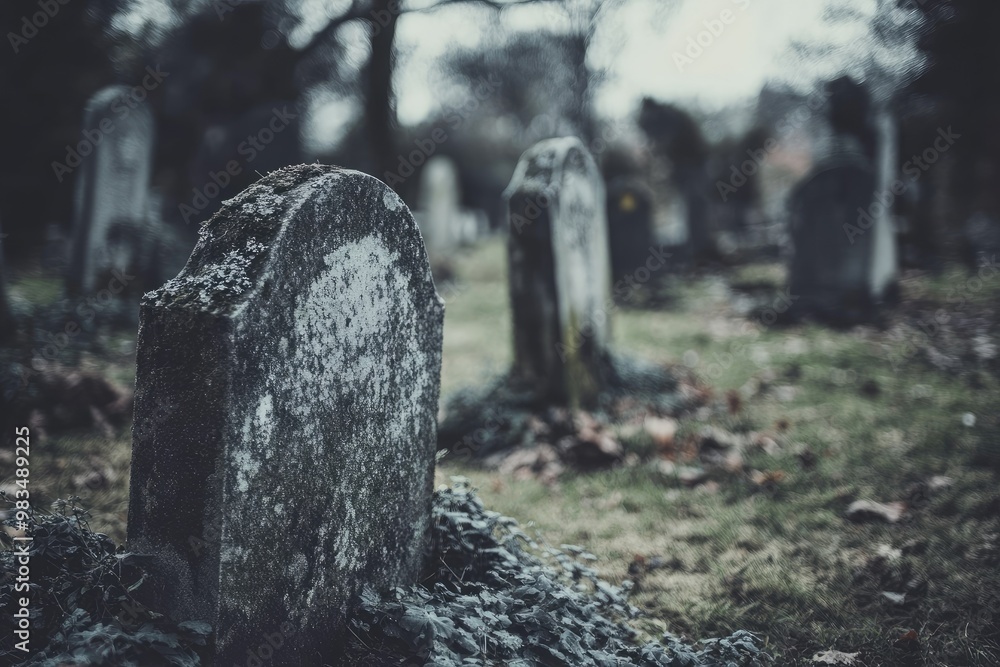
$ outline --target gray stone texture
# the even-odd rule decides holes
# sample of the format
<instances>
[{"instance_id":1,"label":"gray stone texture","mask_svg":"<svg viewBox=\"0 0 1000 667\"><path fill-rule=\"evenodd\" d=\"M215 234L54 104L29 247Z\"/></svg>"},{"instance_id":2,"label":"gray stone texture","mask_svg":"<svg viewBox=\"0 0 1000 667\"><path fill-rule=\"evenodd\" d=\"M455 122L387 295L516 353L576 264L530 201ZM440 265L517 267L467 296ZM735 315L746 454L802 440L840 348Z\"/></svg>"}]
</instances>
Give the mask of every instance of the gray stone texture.
<instances>
[{"instance_id":1,"label":"gray stone texture","mask_svg":"<svg viewBox=\"0 0 1000 667\"><path fill-rule=\"evenodd\" d=\"M292 636L271 660L275 666L333 662L345 615L364 584L381 591L414 582L422 566L429 530L444 308L436 293L419 233L408 209L394 192L374 177L315 164L275 171L230 201L202 228L199 241L182 273L142 299L139 331L128 548L155 557L150 602L177 620L206 620L215 628L215 664L244 664L265 633L289 622Z\"/></svg>"},{"instance_id":2,"label":"gray stone texture","mask_svg":"<svg viewBox=\"0 0 1000 667\"><path fill-rule=\"evenodd\" d=\"M82 136L94 149L84 157L76 175L72 247L66 287L71 294L87 294L95 292L102 273L114 269L127 272L137 268L145 251L147 203L155 137L153 116L146 103L137 103L128 97L129 89L123 86L113 86L101 90L90 99L85 110Z\"/></svg>"},{"instance_id":3,"label":"gray stone texture","mask_svg":"<svg viewBox=\"0 0 1000 667\"><path fill-rule=\"evenodd\" d=\"M570 137L541 141L523 154L505 194L509 204L509 281L514 331L513 379L532 388L540 402L568 404L572 407L592 405L606 382L609 369L610 260L608 243L604 185L594 161L578 139Z\"/></svg>"}]
</instances>

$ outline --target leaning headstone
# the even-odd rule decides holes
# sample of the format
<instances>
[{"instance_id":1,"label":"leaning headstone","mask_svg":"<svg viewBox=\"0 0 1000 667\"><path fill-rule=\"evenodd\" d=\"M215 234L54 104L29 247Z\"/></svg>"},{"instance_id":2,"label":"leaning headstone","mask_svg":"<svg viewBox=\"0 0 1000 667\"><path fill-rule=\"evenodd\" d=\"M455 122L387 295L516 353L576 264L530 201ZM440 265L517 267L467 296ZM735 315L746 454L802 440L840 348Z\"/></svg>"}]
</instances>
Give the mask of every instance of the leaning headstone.
<instances>
[{"instance_id":1,"label":"leaning headstone","mask_svg":"<svg viewBox=\"0 0 1000 667\"><path fill-rule=\"evenodd\" d=\"M610 272L604 186L595 162L578 139L572 137L544 140L523 153L506 192L509 205L509 280L514 332L513 378L531 388L541 402L568 404L573 407L594 403L609 374L609 336Z\"/></svg>"},{"instance_id":2,"label":"leaning headstone","mask_svg":"<svg viewBox=\"0 0 1000 667\"><path fill-rule=\"evenodd\" d=\"M654 247L655 239L653 223L653 197L648 187L634 178L620 177L609 183L607 197L607 218L613 283L619 280L645 265Z\"/></svg>"},{"instance_id":3,"label":"leaning headstone","mask_svg":"<svg viewBox=\"0 0 1000 667\"><path fill-rule=\"evenodd\" d=\"M176 620L206 620L214 627L214 665L242 664L265 648L273 665L319 664L334 659L351 604L366 584L381 592L416 581L429 535L442 339L443 311L413 217L397 195L380 181L358 172L307 164L273 172L224 205L202 229L200 239L182 273L143 299L138 343L129 530L130 550L153 555L151 602Z\"/></svg>"},{"instance_id":4,"label":"leaning headstone","mask_svg":"<svg viewBox=\"0 0 1000 667\"><path fill-rule=\"evenodd\" d=\"M125 271L133 269L141 253L142 229L147 207L146 200L152 166L154 135L153 117L147 105L129 98L129 88L122 86L113 86L100 91L87 103L82 134L93 148L79 167L75 193L72 248L66 289L72 294L86 294L94 292L102 273L114 269Z\"/></svg>"},{"instance_id":5,"label":"leaning headstone","mask_svg":"<svg viewBox=\"0 0 1000 667\"><path fill-rule=\"evenodd\" d=\"M460 241L462 220L460 214L461 196L457 169L451 159L445 156L437 155L428 160L421 175L419 200L421 229L427 249L433 262L444 258Z\"/></svg>"},{"instance_id":6,"label":"leaning headstone","mask_svg":"<svg viewBox=\"0 0 1000 667\"><path fill-rule=\"evenodd\" d=\"M876 185L876 176L864 154L857 150L847 150L836 154L819 164L809 176L792 193L789 212L791 233L794 250L790 268L789 289L796 309L835 319L852 320L862 319L868 315L877 295L872 292L874 269L876 262L875 224L871 211Z\"/></svg>"}]
</instances>

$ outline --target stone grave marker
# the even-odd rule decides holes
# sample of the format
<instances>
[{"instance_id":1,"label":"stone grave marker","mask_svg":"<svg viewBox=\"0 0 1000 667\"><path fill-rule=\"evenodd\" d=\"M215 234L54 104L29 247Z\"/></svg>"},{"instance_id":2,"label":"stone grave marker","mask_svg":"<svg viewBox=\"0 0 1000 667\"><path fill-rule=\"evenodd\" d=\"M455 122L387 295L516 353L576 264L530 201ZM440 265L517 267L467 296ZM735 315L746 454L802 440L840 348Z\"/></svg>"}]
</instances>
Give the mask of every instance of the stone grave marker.
<instances>
[{"instance_id":1,"label":"stone grave marker","mask_svg":"<svg viewBox=\"0 0 1000 667\"><path fill-rule=\"evenodd\" d=\"M130 90L124 86L113 86L101 90L88 101L84 117L83 134L93 146L92 152L85 156L76 176L72 246L66 290L72 294L87 294L96 291L101 274L112 269L127 271L134 269L142 253L143 226L147 209L147 193L152 167L154 128L152 114L146 104L136 104L133 100L123 101Z\"/></svg>"},{"instance_id":2,"label":"stone grave marker","mask_svg":"<svg viewBox=\"0 0 1000 667\"><path fill-rule=\"evenodd\" d=\"M458 244L461 233L460 227L463 221L460 216L461 196L458 173L453 161L446 156L436 155L428 160L421 175L419 196L421 229L427 249L433 262L443 258Z\"/></svg>"},{"instance_id":3,"label":"stone grave marker","mask_svg":"<svg viewBox=\"0 0 1000 667\"><path fill-rule=\"evenodd\" d=\"M377 179L357 172L318 165L304 165L275 171L224 205L202 229L198 243L182 273L142 299L138 343L128 548L154 557L150 602L176 620L207 620L215 630L214 665L243 664L280 627L281 647L273 650L273 665L319 664L334 659L347 611L364 584L383 591L416 581L429 535L444 308L436 293L419 233L408 209L394 192Z\"/></svg>"},{"instance_id":4,"label":"stone grave marker","mask_svg":"<svg viewBox=\"0 0 1000 667\"><path fill-rule=\"evenodd\" d=\"M608 184L607 205L608 230L613 282L631 274L646 263L655 244L655 237L653 223L653 198L649 188L636 178L620 177Z\"/></svg>"},{"instance_id":5,"label":"stone grave marker","mask_svg":"<svg viewBox=\"0 0 1000 667\"><path fill-rule=\"evenodd\" d=\"M789 290L797 309L839 319L853 320L865 318L880 295L874 292L876 266L880 259L876 253L876 219L869 217L876 187L876 175L863 152L846 150L838 152L820 163L791 194L789 215L794 252L790 264Z\"/></svg>"},{"instance_id":6,"label":"stone grave marker","mask_svg":"<svg viewBox=\"0 0 1000 667\"><path fill-rule=\"evenodd\" d=\"M509 207L509 283L514 333L514 358L512 378L532 388L540 402L568 404L573 407L594 403L609 374L609 346L610 272L604 186L595 162L578 139L569 137L542 141L523 153L505 194Z\"/></svg>"}]
</instances>

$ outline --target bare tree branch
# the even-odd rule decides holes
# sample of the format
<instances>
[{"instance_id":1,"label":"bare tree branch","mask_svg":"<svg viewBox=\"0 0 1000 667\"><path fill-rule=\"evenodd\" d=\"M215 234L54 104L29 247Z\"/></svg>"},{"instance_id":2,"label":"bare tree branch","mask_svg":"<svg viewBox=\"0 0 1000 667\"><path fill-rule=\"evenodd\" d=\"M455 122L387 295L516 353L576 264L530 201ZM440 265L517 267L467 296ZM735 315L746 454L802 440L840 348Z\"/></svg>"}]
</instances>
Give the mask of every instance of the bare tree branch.
<instances>
[{"instance_id":1,"label":"bare tree branch","mask_svg":"<svg viewBox=\"0 0 1000 667\"><path fill-rule=\"evenodd\" d=\"M343 14L330 20L328 24L313 35L309 42L301 51L308 52L325 42L334 32L347 23L357 20L365 20L371 23L378 21L370 3L354 0L350 8ZM446 6L462 4L484 6L497 10L518 6L532 4L565 4L566 0L439 0L438 2L422 7L411 9L401 10L400 14L430 11Z\"/></svg>"}]
</instances>

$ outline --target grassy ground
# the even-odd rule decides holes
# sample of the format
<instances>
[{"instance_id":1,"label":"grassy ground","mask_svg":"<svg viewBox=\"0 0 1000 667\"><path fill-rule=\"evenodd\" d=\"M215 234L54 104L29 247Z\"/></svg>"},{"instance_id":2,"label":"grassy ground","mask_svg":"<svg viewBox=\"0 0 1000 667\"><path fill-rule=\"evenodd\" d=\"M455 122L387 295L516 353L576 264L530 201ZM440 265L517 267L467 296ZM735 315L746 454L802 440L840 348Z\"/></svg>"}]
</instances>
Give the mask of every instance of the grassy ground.
<instances>
[{"instance_id":1,"label":"grassy ground","mask_svg":"<svg viewBox=\"0 0 1000 667\"><path fill-rule=\"evenodd\" d=\"M551 544L580 543L599 557L597 568L612 582L628 578L632 561L662 564L639 575L634 602L648 614L635 627L653 637L665 630L695 638L747 629L761 634L779 664L808 664L814 653L831 649L860 654L857 664L1000 665L1000 501L996 373L972 363L950 373L939 370L909 347L901 309L880 329L833 330L812 324L768 326L735 314L730 283L776 290L784 279L780 267L760 264L727 275L671 279L671 308L659 311L619 310L613 325L616 347L638 357L688 365L715 391L712 405L682 420L679 439L690 438L707 425L770 436L778 447L747 452L740 472L714 473L708 483L689 488L655 459L589 475L565 473L555 485L442 462L437 473L440 483L457 474L470 478L490 508L519 519ZM442 393L482 383L505 369L511 357L503 244L492 242L456 258L457 283L440 288L447 305ZM95 512L95 525L122 539L126 520L129 441L126 432L112 442L94 436L55 437L32 451L33 480L48 499L77 493ZM988 309L1000 295L1000 276L977 286L956 269L940 277L912 276L902 285L908 302L951 308L956 285L965 296L964 308ZM852 523L843 518L848 505L856 499L907 503L906 515L899 523ZM927 484L935 476L948 476L952 485L933 491ZM128 367L119 359L118 378L127 381Z\"/></svg>"},{"instance_id":2,"label":"grassy ground","mask_svg":"<svg viewBox=\"0 0 1000 667\"><path fill-rule=\"evenodd\" d=\"M973 368L967 373L941 373L894 336L892 321L885 332L863 327L841 332L811 324L776 327L734 316L730 292L722 278L675 279L670 288L674 303L668 311L619 310L614 321L615 346L640 357L690 365L721 399L732 389L739 394L739 410L708 409L681 423L681 433L694 433L706 425L769 434L781 449L749 452L744 470L689 489L652 462L588 475L565 475L556 486L442 463L438 479L463 474L477 485L489 507L531 524L548 542L583 544L599 557L598 567L609 580L622 581L636 556L665 563L641 577L635 601L649 616L636 625L652 635L665 630L698 638L747 628L761 634L780 664L807 663L815 653L831 649L860 654L857 664L999 664L997 620L1000 616L1000 521L1000 489L992 465L997 439L997 376ZM447 305L445 347L445 390L473 382L508 359L508 313L503 287L502 247L492 245L463 258L457 270L464 281L461 293ZM969 278L958 269L938 278L916 277L904 281L905 296L941 305ZM905 519L897 524L847 522L843 512L855 499L909 503ZM780 266L749 266L729 276L730 283L781 286ZM996 303L1000 279L994 278L981 289L975 283L963 292L975 304ZM922 485L935 476L951 477L952 486L932 493Z\"/></svg>"}]
</instances>

